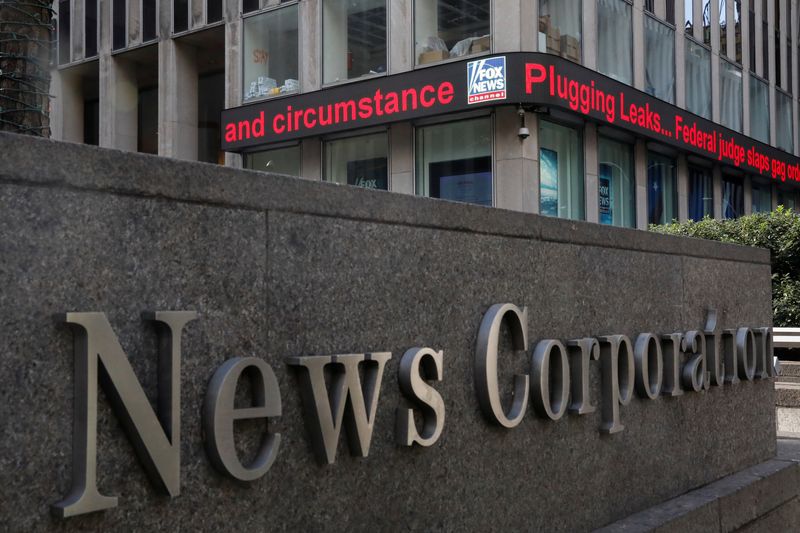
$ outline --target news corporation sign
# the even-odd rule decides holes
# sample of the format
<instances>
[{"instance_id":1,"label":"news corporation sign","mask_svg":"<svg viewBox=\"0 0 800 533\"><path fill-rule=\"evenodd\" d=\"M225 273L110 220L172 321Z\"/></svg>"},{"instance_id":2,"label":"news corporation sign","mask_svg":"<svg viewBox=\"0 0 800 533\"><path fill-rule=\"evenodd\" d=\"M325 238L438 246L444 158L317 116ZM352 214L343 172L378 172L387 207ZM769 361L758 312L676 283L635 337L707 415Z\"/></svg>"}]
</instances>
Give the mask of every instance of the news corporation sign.
<instances>
[{"instance_id":1,"label":"news corporation sign","mask_svg":"<svg viewBox=\"0 0 800 533\"><path fill-rule=\"evenodd\" d=\"M703 393L714 386L734 391L741 381L765 380L773 376L771 327L746 326L722 330L713 309L695 331L643 332L634 337L618 334L562 339L540 339L534 344L527 333L532 326L529 311L510 302L489 306L477 327L473 358L474 396L487 422L513 431L530 411L554 424L568 416L579 417L600 410L598 433L612 437L625 429L623 408L633 401L656 401L660 398ZM98 381L154 486L173 497L180 495L181 383L182 334L200 316L194 311L159 311L143 315L158 324L162 333L158 365L158 406L154 411L105 314L97 312L70 312L63 319L74 331L74 406L71 491L51 508L57 516L64 518L116 507L119 498L103 494L97 482ZM273 366L259 357L236 357L228 360L210 374L202 409L203 442L210 462L219 473L243 483L253 482L265 475L280 457L281 435L270 430L269 421L282 416L282 395ZM303 406L304 422L314 458L323 466L335 462L341 432L344 427L350 453L355 456L368 457L385 370L394 361L392 352L371 352L328 355L296 355L283 360L289 371L295 373ZM447 379L448 354L434 346L410 348L398 358L398 388L413 407L396 409L394 434L397 447L431 447L447 428L445 403L437 384ZM235 421L247 419L264 419L264 435L254 460L243 463L236 451ZM514 376L512 383L501 382L497 374L508 361L501 351L501 329L506 326L514 351L524 351L529 362L528 372ZM237 407L234 402L237 386L246 373L252 384L249 407ZM591 367L599 365L601 379L600 396L594 399L589 379ZM510 393L513 399L508 406L501 399Z\"/></svg>"}]
</instances>

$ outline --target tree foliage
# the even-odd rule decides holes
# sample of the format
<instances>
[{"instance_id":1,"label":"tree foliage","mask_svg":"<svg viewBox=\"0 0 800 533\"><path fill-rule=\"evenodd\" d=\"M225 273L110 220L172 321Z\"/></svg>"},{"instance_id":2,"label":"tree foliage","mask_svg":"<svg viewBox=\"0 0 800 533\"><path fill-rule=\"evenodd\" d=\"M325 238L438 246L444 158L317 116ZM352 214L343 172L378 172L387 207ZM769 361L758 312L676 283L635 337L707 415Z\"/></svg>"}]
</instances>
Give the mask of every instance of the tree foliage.
<instances>
[{"instance_id":1,"label":"tree foliage","mask_svg":"<svg viewBox=\"0 0 800 533\"><path fill-rule=\"evenodd\" d=\"M0 131L8 131L38 135L49 136L49 106L50 60L53 41L53 21L52 0L0 0Z\"/></svg>"},{"instance_id":2,"label":"tree foliage","mask_svg":"<svg viewBox=\"0 0 800 533\"><path fill-rule=\"evenodd\" d=\"M728 220L717 220L706 217L702 220L656 226L651 226L652 230L668 234L688 236L766 248L770 250L772 270L772 296L774 325L780 327L800 327L800 217L791 210L779 206L777 210L769 213L759 213Z\"/></svg>"}]
</instances>

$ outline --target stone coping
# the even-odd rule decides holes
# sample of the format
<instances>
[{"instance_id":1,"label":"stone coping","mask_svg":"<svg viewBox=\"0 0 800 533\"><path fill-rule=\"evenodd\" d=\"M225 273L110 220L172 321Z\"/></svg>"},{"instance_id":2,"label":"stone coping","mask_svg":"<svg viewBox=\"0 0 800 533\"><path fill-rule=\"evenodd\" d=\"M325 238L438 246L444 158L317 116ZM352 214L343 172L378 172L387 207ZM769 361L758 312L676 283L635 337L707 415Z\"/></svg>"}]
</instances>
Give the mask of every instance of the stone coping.
<instances>
[{"instance_id":1,"label":"stone coping","mask_svg":"<svg viewBox=\"0 0 800 533\"><path fill-rule=\"evenodd\" d=\"M580 245L596 245L612 248L763 264L770 264L769 250L691 238L663 235L632 229L547 217L495 208L489 208L390 192L369 190L272 174L193 162L0 132L0 183L48 187L157 198L254 210L282 211L422 227L428 227ZM41 169L31 177L30 168Z\"/></svg>"}]
</instances>

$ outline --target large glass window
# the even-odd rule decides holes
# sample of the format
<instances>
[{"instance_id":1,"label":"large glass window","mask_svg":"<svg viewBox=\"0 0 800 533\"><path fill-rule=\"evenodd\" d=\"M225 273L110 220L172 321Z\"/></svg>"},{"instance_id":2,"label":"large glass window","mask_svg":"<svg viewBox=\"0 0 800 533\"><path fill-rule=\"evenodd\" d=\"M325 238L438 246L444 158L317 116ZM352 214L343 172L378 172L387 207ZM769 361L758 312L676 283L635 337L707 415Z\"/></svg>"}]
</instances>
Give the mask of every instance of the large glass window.
<instances>
[{"instance_id":1,"label":"large glass window","mask_svg":"<svg viewBox=\"0 0 800 533\"><path fill-rule=\"evenodd\" d=\"M221 21L223 16L223 0L206 0L206 21L208 25L214 22Z\"/></svg>"},{"instance_id":2,"label":"large glass window","mask_svg":"<svg viewBox=\"0 0 800 533\"><path fill-rule=\"evenodd\" d=\"M722 183L722 217L729 219L737 218L744 215L744 192L742 180L734 177L724 177Z\"/></svg>"},{"instance_id":3,"label":"large glass window","mask_svg":"<svg viewBox=\"0 0 800 533\"><path fill-rule=\"evenodd\" d=\"M255 16L246 18L244 22L244 69L243 98L245 102L250 100L299 91L298 72L298 12L297 3L290 6L274 10Z\"/></svg>"},{"instance_id":4,"label":"large glass window","mask_svg":"<svg viewBox=\"0 0 800 533\"><path fill-rule=\"evenodd\" d=\"M795 193L792 191L778 188L778 196L777 200L779 206L795 211L796 209L796 200Z\"/></svg>"},{"instance_id":5,"label":"large glass window","mask_svg":"<svg viewBox=\"0 0 800 533\"><path fill-rule=\"evenodd\" d=\"M98 0L87 0L84 5L85 13L85 26L84 30L85 34L85 57L89 58L97 55L98 51L97 43L98 37Z\"/></svg>"},{"instance_id":6,"label":"large glass window","mask_svg":"<svg viewBox=\"0 0 800 533\"><path fill-rule=\"evenodd\" d=\"M694 25L694 11L693 0L684 0L684 20L685 18L684 26L685 32L689 35L693 35Z\"/></svg>"},{"instance_id":7,"label":"large glass window","mask_svg":"<svg viewBox=\"0 0 800 533\"><path fill-rule=\"evenodd\" d=\"M721 123L725 126L736 131L742 132L743 97L742 90L743 83L741 70L733 64L724 60L720 60L720 111Z\"/></svg>"},{"instance_id":8,"label":"large glass window","mask_svg":"<svg viewBox=\"0 0 800 533\"><path fill-rule=\"evenodd\" d=\"M751 190L752 194L752 213L769 212L772 210L771 187L769 183L761 182L754 179L752 182Z\"/></svg>"},{"instance_id":9,"label":"large glass window","mask_svg":"<svg viewBox=\"0 0 800 533\"><path fill-rule=\"evenodd\" d=\"M143 153L158 154L158 86L151 86L153 87L140 88L138 94L137 119L138 117L137 132L137 151Z\"/></svg>"},{"instance_id":10,"label":"large glass window","mask_svg":"<svg viewBox=\"0 0 800 533\"><path fill-rule=\"evenodd\" d=\"M245 168L249 169L288 175L295 176L299 176L301 172L301 150L299 145L245 154Z\"/></svg>"},{"instance_id":11,"label":"large glass window","mask_svg":"<svg viewBox=\"0 0 800 533\"><path fill-rule=\"evenodd\" d=\"M713 179L710 171L705 169L694 167L689 167L689 196L688 215L690 219L697 221L701 220L706 216L713 217Z\"/></svg>"},{"instance_id":12,"label":"large glass window","mask_svg":"<svg viewBox=\"0 0 800 533\"><path fill-rule=\"evenodd\" d=\"M224 72L220 71L199 76L198 83L198 131L198 161L220 164L224 164L224 153L220 149L221 142L220 133L221 129L220 125L221 115L224 108L225 94L225 79Z\"/></svg>"},{"instance_id":13,"label":"large glass window","mask_svg":"<svg viewBox=\"0 0 800 533\"><path fill-rule=\"evenodd\" d=\"M127 43L126 26L126 14L127 4L126 0L113 0L112 19L112 48L115 50L120 49L125 47Z\"/></svg>"},{"instance_id":14,"label":"large glass window","mask_svg":"<svg viewBox=\"0 0 800 533\"><path fill-rule=\"evenodd\" d=\"M647 169L648 183L648 224L665 224L677 219L677 202L676 169L674 160L665 156L649 152Z\"/></svg>"},{"instance_id":15,"label":"large glass window","mask_svg":"<svg viewBox=\"0 0 800 533\"><path fill-rule=\"evenodd\" d=\"M352 79L367 75L386 72L387 50L386 0L324 0L322 4L323 16L323 83L329 83Z\"/></svg>"},{"instance_id":16,"label":"large glass window","mask_svg":"<svg viewBox=\"0 0 800 533\"><path fill-rule=\"evenodd\" d=\"M734 0L734 11L735 55L735 59L738 64L743 64L742 47L742 4L741 0Z\"/></svg>"},{"instance_id":17,"label":"large glass window","mask_svg":"<svg viewBox=\"0 0 800 533\"><path fill-rule=\"evenodd\" d=\"M792 97L780 91L776 91L776 146L786 152L793 153L794 149L792 111Z\"/></svg>"},{"instance_id":18,"label":"large glass window","mask_svg":"<svg viewBox=\"0 0 800 533\"><path fill-rule=\"evenodd\" d=\"M707 119L711 119L711 54L708 48L687 37L686 42L686 105L688 110Z\"/></svg>"},{"instance_id":19,"label":"large glass window","mask_svg":"<svg viewBox=\"0 0 800 533\"><path fill-rule=\"evenodd\" d=\"M675 49L674 30L670 27L651 16L645 14L645 91L649 94L670 103L674 103L675 83Z\"/></svg>"},{"instance_id":20,"label":"large glass window","mask_svg":"<svg viewBox=\"0 0 800 533\"><path fill-rule=\"evenodd\" d=\"M490 0L415 0L415 44L417 64L424 64L489 51L491 47L490 24Z\"/></svg>"},{"instance_id":21,"label":"large glass window","mask_svg":"<svg viewBox=\"0 0 800 533\"><path fill-rule=\"evenodd\" d=\"M703 42L711 47L711 0L702 0L703 31Z\"/></svg>"},{"instance_id":22,"label":"large glass window","mask_svg":"<svg viewBox=\"0 0 800 533\"><path fill-rule=\"evenodd\" d=\"M632 74L632 6L624 0L598 0L597 6L598 28L598 42L597 59L598 71L624 83L631 84L633 79Z\"/></svg>"},{"instance_id":23,"label":"large glass window","mask_svg":"<svg viewBox=\"0 0 800 533\"><path fill-rule=\"evenodd\" d=\"M770 140L770 123L769 100L769 85L751 74L749 83L750 89L750 136L764 143L769 144Z\"/></svg>"},{"instance_id":24,"label":"large glass window","mask_svg":"<svg viewBox=\"0 0 800 533\"><path fill-rule=\"evenodd\" d=\"M720 28L719 37L719 47L721 55L727 55L727 4L726 0L718 0L719 4L719 24Z\"/></svg>"},{"instance_id":25,"label":"large glass window","mask_svg":"<svg viewBox=\"0 0 800 533\"><path fill-rule=\"evenodd\" d=\"M70 39L71 19L70 15L71 11L71 0L60 0L58 6L58 58L59 64L70 63L70 58L71 44Z\"/></svg>"},{"instance_id":26,"label":"large glass window","mask_svg":"<svg viewBox=\"0 0 800 533\"><path fill-rule=\"evenodd\" d=\"M551 53L556 54L576 62L582 62L582 44L581 40L582 26L582 0L539 0L539 49Z\"/></svg>"},{"instance_id":27,"label":"large glass window","mask_svg":"<svg viewBox=\"0 0 800 533\"><path fill-rule=\"evenodd\" d=\"M749 4L749 14L748 12L749 26L748 30L749 38L749 68L752 73L756 74L756 25L755 2L751 0Z\"/></svg>"},{"instance_id":28,"label":"large glass window","mask_svg":"<svg viewBox=\"0 0 800 533\"><path fill-rule=\"evenodd\" d=\"M490 116L471 120L428 126L416 130L416 193L420 195L487 206L491 206L493 201L492 146L492 130Z\"/></svg>"},{"instance_id":29,"label":"large glass window","mask_svg":"<svg viewBox=\"0 0 800 533\"><path fill-rule=\"evenodd\" d=\"M189 25L188 11L189 7L189 0L173 0L173 32L177 33L187 30Z\"/></svg>"},{"instance_id":30,"label":"large glass window","mask_svg":"<svg viewBox=\"0 0 800 533\"><path fill-rule=\"evenodd\" d=\"M635 206L635 183L633 157L633 150L631 145L600 137L598 143L598 196L599 218L600 223L618 226L635 227L636 223Z\"/></svg>"},{"instance_id":31,"label":"large glass window","mask_svg":"<svg viewBox=\"0 0 800 533\"><path fill-rule=\"evenodd\" d=\"M581 135L580 131L540 119L539 137L540 151L540 214L572 219L584 219L584 179Z\"/></svg>"},{"instance_id":32,"label":"large glass window","mask_svg":"<svg viewBox=\"0 0 800 533\"><path fill-rule=\"evenodd\" d=\"M157 14L158 8L156 0L143 0L142 7L142 25L143 41L146 42L157 38Z\"/></svg>"},{"instance_id":33,"label":"large glass window","mask_svg":"<svg viewBox=\"0 0 800 533\"><path fill-rule=\"evenodd\" d=\"M388 190L388 136L385 131L377 133L326 141L324 145L324 179L331 182L356 186L366 188Z\"/></svg>"}]
</instances>

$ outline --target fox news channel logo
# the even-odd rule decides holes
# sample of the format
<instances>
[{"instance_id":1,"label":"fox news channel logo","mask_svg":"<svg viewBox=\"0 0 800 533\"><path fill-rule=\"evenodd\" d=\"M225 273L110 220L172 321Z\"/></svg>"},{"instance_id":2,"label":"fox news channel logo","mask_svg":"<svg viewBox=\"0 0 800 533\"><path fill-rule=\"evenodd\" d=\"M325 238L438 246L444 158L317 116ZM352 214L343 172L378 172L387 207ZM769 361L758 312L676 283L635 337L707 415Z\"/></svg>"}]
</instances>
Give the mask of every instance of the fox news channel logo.
<instances>
[{"instance_id":1,"label":"fox news channel logo","mask_svg":"<svg viewBox=\"0 0 800 533\"><path fill-rule=\"evenodd\" d=\"M493 100L502 100L506 99L506 58L503 56L472 61L467 64L468 90L468 104L473 104Z\"/></svg>"}]
</instances>

